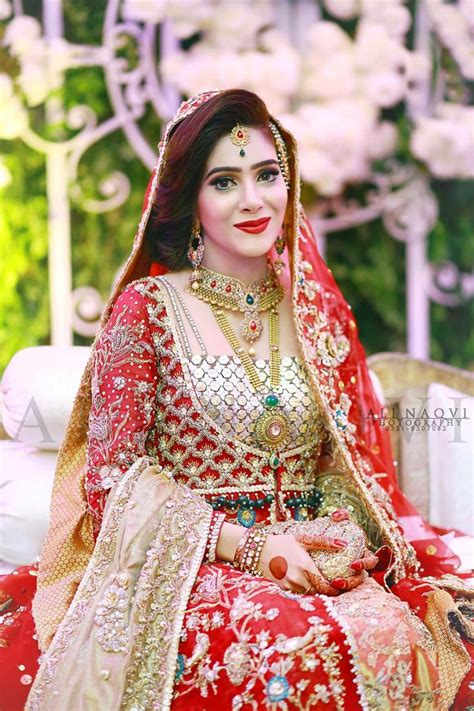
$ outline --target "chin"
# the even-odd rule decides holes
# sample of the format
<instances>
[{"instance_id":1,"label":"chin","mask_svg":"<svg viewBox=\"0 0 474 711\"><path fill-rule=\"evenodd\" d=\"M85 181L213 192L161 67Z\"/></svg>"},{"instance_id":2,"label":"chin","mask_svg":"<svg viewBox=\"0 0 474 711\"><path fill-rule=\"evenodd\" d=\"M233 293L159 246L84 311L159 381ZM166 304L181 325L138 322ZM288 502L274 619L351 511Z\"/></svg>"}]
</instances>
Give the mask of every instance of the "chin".
<instances>
[{"instance_id":1,"label":"chin","mask_svg":"<svg viewBox=\"0 0 474 711\"><path fill-rule=\"evenodd\" d=\"M245 257L261 257L267 254L273 246L276 236L271 237L260 235L252 235L244 242L241 240L235 244L233 252L238 256Z\"/></svg>"}]
</instances>

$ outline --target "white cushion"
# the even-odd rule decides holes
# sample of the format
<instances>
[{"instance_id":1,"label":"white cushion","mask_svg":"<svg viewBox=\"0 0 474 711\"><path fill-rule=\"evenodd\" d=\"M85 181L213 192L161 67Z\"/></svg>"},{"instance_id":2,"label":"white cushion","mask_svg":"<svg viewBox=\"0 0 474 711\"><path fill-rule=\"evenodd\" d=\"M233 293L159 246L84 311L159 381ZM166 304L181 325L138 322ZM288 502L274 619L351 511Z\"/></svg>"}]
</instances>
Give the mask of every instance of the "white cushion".
<instances>
[{"instance_id":1,"label":"white cushion","mask_svg":"<svg viewBox=\"0 0 474 711\"><path fill-rule=\"evenodd\" d=\"M385 397L383 391L382 385L379 378L375 372L369 369L369 375L376 395L381 404L384 405L385 403Z\"/></svg>"},{"instance_id":2,"label":"white cushion","mask_svg":"<svg viewBox=\"0 0 474 711\"><path fill-rule=\"evenodd\" d=\"M16 441L41 449L58 450L64 437L66 427L82 374L90 353L90 347L69 346L40 346L24 349L16 353L8 365L4 373L1 386L2 404L2 424L9 436Z\"/></svg>"},{"instance_id":3,"label":"white cushion","mask_svg":"<svg viewBox=\"0 0 474 711\"><path fill-rule=\"evenodd\" d=\"M430 429L428 433L428 450L430 481L430 505L429 518L431 523L440 527L457 529L467 534L474 535L474 470L473 463L474 441L474 398L442 384L433 383L429 386L427 407L430 417L444 416L444 429ZM462 419L457 422L454 414Z\"/></svg>"},{"instance_id":4,"label":"white cushion","mask_svg":"<svg viewBox=\"0 0 474 711\"><path fill-rule=\"evenodd\" d=\"M10 440L2 440L0 444L0 571L5 572L15 566L32 563L39 554L48 527L50 502L57 456L57 452L49 451L41 451Z\"/></svg>"}]
</instances>

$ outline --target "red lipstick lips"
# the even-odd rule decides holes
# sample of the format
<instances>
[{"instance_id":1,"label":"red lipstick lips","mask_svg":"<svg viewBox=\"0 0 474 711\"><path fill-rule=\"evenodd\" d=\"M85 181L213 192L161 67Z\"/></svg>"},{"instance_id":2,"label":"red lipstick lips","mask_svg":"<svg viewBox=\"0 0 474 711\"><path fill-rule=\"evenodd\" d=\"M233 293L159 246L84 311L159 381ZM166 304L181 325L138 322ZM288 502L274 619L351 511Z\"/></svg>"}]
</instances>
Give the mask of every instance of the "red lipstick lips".
<instances>
[{"instance_id":1,"label":"red lipstick lips","mask_svg":"<svg viewBox=\"0 0 474 711\"><path fill-rule=\"evenodd\" d=\"M247 221L239 223L234 224L234 226L243 231L252 234L256 234L260 233L264 231L268 225L271 219L270 217L266 217L255 220Z\"/></svg>"}]
</instances>

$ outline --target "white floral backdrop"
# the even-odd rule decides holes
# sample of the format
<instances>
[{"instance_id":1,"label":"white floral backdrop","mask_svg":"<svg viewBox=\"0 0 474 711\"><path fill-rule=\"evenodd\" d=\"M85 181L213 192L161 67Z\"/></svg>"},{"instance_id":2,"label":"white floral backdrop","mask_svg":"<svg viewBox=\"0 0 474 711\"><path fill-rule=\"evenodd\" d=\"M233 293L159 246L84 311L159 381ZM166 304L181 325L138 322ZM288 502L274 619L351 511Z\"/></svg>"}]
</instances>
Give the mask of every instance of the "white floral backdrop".
<instances>
[{"instance_id":1,"label":"white floral backdrop","mask_svg":"<svg viewBox=\"0 0 474 711\"><path fill-rule=\"evenodd\" d=\"M448 293L454 279L465 297L473 294L473 277L457 273L455 265L429 265L427 254L427 238L436 219L437 205L430 187L431 176L438 179L474 178L474 111L462 94L454 97L438 60L440 53L448 51L463 83L474 81L474 0L419 0L408 5L404 0L325 0L237 2L222 0L108 0L101 46L76 45L64 39L60 3L43 1L43 23L24 13L20 1L0 0L0 15L7 24L3 42L21 67L14 81L6 72L0 73L0 139L21 139L48 156L51 201L58 200L52 217L50 249L62 260L69 259L67 209L70 195L79 189L74 183L80 157L90 144L121 126L141 160L151 168L155 151L141 134L138 121L150 103L162 122L170 118L182 97L211 88L243 87L257 92L295 135L300 145L302 178L316 196L309 212L323 244L326 233L381 216L391 236L406 242L408 350L416 356L428 356L430 298L449 305L453 300ZM32 131L29 121L30 108L44 104L50 116L62 110L54 91L62 86L67 68L98 64L104 71L115 115L100 125L89 106L76 106L66 118L74 134L65 141L49 142ZM53 273L51 277L51 308L53 312L53 340L63 343L71 338L73 316L64 306L64 293L71 289L70 280ZM127 177L117 172L101 186L104 200L88 206L92 211L110 209L128 197ZM401 167L394 159L401 125L390 117L390 109L405 102L411 161ZM132 38L138 48L138 60L132 68L118 52L125 38ZM345 200L348 186L367 185L364 203ZM0 184L9 184L8 168L0 161ZM155 40L159 37L160 53L156 57ZM356 30L347 32L348 20Z\"/></svg>"}]
</instances>

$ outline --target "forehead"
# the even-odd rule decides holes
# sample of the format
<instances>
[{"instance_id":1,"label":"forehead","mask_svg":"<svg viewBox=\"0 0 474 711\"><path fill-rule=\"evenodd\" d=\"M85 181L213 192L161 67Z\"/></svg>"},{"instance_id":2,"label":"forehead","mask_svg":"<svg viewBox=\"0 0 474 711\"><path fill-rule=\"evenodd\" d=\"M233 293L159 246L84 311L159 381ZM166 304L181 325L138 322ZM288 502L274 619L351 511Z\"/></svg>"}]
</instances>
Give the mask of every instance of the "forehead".
<instances>
[{"instance_id":1,"label":"forehead","mask_svg":"<svg viewBox=\"0 0 474 711\"><path fill-rule=\"evenodd\" d=\"M222 166L232 166L245 168L247 164L251 164L265 160L273 159L277 159L276 150L272 139L264 130L256 128L246 128L250 140L247 145L243 146L245 152L245 156L240 155L241 146L233 144L230 137L230 133L221 137L210 154L207 163L207 169Z\"/></svg>"}]
</instances>

